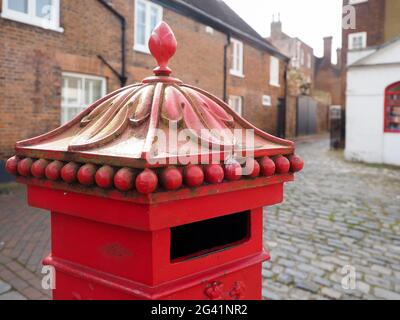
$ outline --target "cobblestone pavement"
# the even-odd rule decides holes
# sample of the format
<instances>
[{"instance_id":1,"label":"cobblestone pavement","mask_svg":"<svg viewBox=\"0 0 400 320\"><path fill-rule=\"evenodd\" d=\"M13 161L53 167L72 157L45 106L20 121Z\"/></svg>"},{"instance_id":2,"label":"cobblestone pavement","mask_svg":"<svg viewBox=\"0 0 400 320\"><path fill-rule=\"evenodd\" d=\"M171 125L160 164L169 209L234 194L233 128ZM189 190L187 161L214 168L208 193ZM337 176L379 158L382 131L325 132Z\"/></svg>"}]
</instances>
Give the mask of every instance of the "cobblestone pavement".
<instances>
[{"instance_id":1,"label":"cobblestone pavement","mask_svg":"<svg viewBox=\"0 0 400 320\"><path fill-rule=\"evenodd\" d=\"M26 203L25 189L22 187L3 188L0 188L0 300L33 299L49 299L51 295L49 291L43 290L41 286L42 277L41 273L41 261L50 251L50 223L49 214L41 210L28 207Z\"/></svg>"},{"instance_id":2,"label":"cobblestone pavement","mask_svg":"<svg viewBox=\"0 0 400 320\"><path fill-rule=\"evenodd\" d=\"M265 243L271 253L271 261L266 263L263 270L264 282L263 296L267 299L400 299L400 170L345 162L342 157L342 153L329 151L326 139L298 143L298 152L306 161L306 169L296 176L296 181L287 185L285 189L285 203L266 209ZM50 223L48 213L27 206L24 188L18 187L5 190L0 187L0 299L50 299L50 293L41 288L41 260L50 250ZM356 290L343 290L341 284L343 267L348 265L356 269Z\"/></svg>"},{"instance_id":3,"label":"cobblestone pavement","mask_svg":"<svg viewBox=\"0 0 400 320\"><path fill-rule=\"evenodd\" d=\"M271 254L271 261L266 263L263 268L264 284L263 297L270 299L400 299L400 169L346 162L343 158L343 152L328 151L328 140L316 140L297 144L298 152L305 160L306 166L303 172L297 175L295 183L288 184L285 188L285 202L280 205L265 210L265 243ZM344 290L341 281L346 277L344 282L351 285L348 281L353 274L354 268L356 273L355 290Z\"/></svg>"}]
</instances>

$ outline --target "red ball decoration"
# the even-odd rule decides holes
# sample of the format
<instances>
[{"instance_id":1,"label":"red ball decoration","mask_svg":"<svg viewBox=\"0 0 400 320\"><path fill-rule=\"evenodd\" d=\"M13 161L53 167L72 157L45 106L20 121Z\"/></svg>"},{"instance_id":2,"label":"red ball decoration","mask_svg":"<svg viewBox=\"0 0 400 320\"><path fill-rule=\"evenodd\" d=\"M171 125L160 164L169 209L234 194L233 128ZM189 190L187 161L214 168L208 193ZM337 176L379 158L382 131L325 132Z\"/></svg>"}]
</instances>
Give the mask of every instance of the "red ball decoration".
<instances>
[{"instance_id":1,"label":"red ball decoration","mask_svg":"<svg viewBox=\"0 0 400 320\"><path fill-rule=\"evenodd\" d=\"M62 168L64 165L62 162L58 161L53 161L46 167L45 174L48 179L54 181L58 180L61 176L61 172Z\"/></svg>"},{"instance_id":2,"label":"red ball decoration","mask_svg":"<svg viewBox=\"0 0 400 320\"><path fill-rule=\"evenodd\" d=\"M181 171L174 167L170 167L163 170L160 177L163 187L167 190L175 190L179 189L182 185L183 181L183 177L182 176Z\"/></svg>"},{"instance_id":3,"label":"red ball decoration","mask_svg":"<svg viewBox=\"0 0 400 320\"><path fill-rule=\"evenodd\" d=\"M225 165L225 178L230 181L235 181L240 180L240 179L242 175L242 168L240 164L237 161L233 160L231 161Z\"/></svg>"},{"instance_id":4,"label":"red ball decoration","mask_svg":"<svg viewBox=\"0 0 400 320\"><path fill-rule=\"evenodd\" d=\"M207 166L206 166L204 170L205 175L205 179L207 183L214 184L218 184L222 182L224 178L224 170L221 165L217 164L212 164Z\"/></svg>"},{"instance_id":5,"label":"red ball decoration","mask_svg":"<svg viewBox=\"0 0 400 320\"><path fill-rule=\"evenodd\" d=\"M274 160L276 167L276 172L279 174L287 174L290 170L290 162L286 157L282 156L279 156L274 159Z\"/></svg>"},{"instance_id":6,"label":"red ball decoration","mask_svg":"<svg viewBox=\"0 0 400 320\"><path fill-rule=\"evenodd\" d=\"M96 184L100 187L106 189L110 188L113 186L114 174L114 169L110 166L106 165L102 167L96 172L95 178Z\"/></svg>"},{"instance_id":7,"label":"red ball decoration","mask_svg":"<svg viewBox=\"0 0 400 320\"><path fill-rule=\"evenodd\" d=\"M70 184L76 182L77 180L77 175L79 168L79 164L78 164L74 162L70 162L63 167L61 171L61 177L65 182Z\"/></svg>"},{"instance_id":8,"label":"red ball decoration","mask_svg":"<svg viewBox=\"0 0 400 320\"><path fill-rule=\"evenodd\" d=\"M135 171L129 168L123 168L119 170L118 171L114 177L114 184L117 189L121 191L126 192L133 189L136 177L136 175Z\"/></svg>"},{"instance_id":9,"label":"red ball decoration","mask_svg":"<svg viewBox=\"0 0 400 320\"><path fill-rule=\"evenodd\" d=\"M158 183L158 178L156 174L151 170L150 169L146 169L138 175L136 179L136 189L139 193L144 194L148 194L152 193L156 190Z\"/></svg>"},{"instance_id":10,"label":"red ball decoration","mask_svg":"<svg viewBox=\"0 0 400 320\"><path fill-rule=\"evenodd\" d=\"M18 162L17 168L18 174L22 175L20 176L29 177L31 174L31 167L33 163L33 160L30 158L26 158Z\"/></svg>"},{"instance_id":11,"label":"red ball decoration","mask_svg":"<svg viewBox=\"0 0 400 320\"><path fill-rule=\"evenodd\" d=\"M291 167L290 168L291 172L297 172L301 171L304 167L304 161L301 157L296 155L293 155L288 158L290 162Z\"/></svg>"},{"instance_id":12,"label":"red ball decoration","mask_svg":"<svg viewBox=\"0 0 400 320\"><path fill-rule=\"evenodd\" d=\"M260 160L259 161L261 171L261 175L267 177L273 176L274 175L276 170L276 166L273 160L270 158L266 156L267 157L264 157Z\"/></svg>"},{"instance_id":13,"label":"red ball decoration","mask_svg":"<svg viewBox=\"0 0 400 320\"><path fill-rule=\"evenodd\" d=\"M94 184L95 180L95 176L97 169L95 165L91 164L86 164L82 166L78 171L77 177L80 184L87 186L91 186Z\"/></svg>"},{"instance_id":14,"label":"red ball decoration","mask_svg":"<svg viewBox=\"0 0 400 320\"><path fill-rule=\"evenodd\" d=\"M253 158L247 158L246 161L246 169L248 170L252 170L251 172L247 172L248 176L251 178L257 178L260 174L261 169L259 163Z\"/></svg>"},{"instance_id":15,"label":"red ball decoration","mask_svg":"<svg viewBox=\"0 0 400 320\"><path fill-rule=\"evenodd\" d=\"M7 160L6 165L5 163L5 168L8 173L12 175L17 175L18 171L18 164L19 158L15 156Z\"/></svg>"},{"instance_id":16,"label":"red ball decoration","mask_svg":"<svg viewBox=\"0 0 400 320\"><path fill-rule=\"evenodd\" d=\"M204 182L204 173L201 167L196 165L190 165L185 168L184 173L184 178L185 184L189 187L197 187L201 186Z\"/></svg>"},{"instance_id":17,"label":"red ball decoration","mask_svg":"<svg viewBox=\"0 0 400 320\"><path fill-rule=\"evenodd\" d=\"M47 160L43 159L39 159L32 164L31 171L32 175L37 178L44 178L45 176L45 170L49 163Z\"/></svg>"}]
</instances>

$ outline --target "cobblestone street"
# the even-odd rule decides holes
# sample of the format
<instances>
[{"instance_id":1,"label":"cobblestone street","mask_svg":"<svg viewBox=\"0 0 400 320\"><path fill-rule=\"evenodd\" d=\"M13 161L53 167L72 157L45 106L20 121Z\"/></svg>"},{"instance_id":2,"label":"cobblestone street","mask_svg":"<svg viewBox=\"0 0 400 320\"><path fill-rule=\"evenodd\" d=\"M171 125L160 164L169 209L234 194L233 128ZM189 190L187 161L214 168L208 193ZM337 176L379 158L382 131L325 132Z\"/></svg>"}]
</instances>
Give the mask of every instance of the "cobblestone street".
<instances>
[{"instance_id":1,"label":"cobblestone street","mask_svg":"<svg viewBox=\"0 0 400 320\"><path fill-rule=\"evenodd\" d=\"M400 170L347 162L343 160L343 153L329 151L328 140L297 143L298 152L305 160L306 166L303 172L296 176L296 182L285 186L285 202L281 205L265 210L265 243L271 254L271 261L264 265L264 297L270 299L400 299ZM342 280L351 268L355 268L357 280L355 290L343 290ZM345 266L351 266L347 271Z\"/></svg>"},{"instance_id":2,"label":"cobblestone street","mask_svg":"<svg viewBox=\"0 0 400 320\"><path fill-rule=\"evenodd\" d=\"M264 264L263 274L264 280L263 296L267 299L400 299L400 169L372 166L343 161L342 152L329 151L328 140L324 138L320 139L298 142L298 154L305 158L306 165L305 170L296 176L296 182L285 185L285 203L266 210L265 221L265 244L271 253L271 261ZM0 188L0 299L50 299L50 292L41 289L41 260L50 250L50 223L48 214L40 210L29 208L26 204L24 188L18 187ZM357 281L355 290L346 290L342 288L342 279L347 275L340 273L345 265L355 269Z\"/></svg>"}]
</instances>

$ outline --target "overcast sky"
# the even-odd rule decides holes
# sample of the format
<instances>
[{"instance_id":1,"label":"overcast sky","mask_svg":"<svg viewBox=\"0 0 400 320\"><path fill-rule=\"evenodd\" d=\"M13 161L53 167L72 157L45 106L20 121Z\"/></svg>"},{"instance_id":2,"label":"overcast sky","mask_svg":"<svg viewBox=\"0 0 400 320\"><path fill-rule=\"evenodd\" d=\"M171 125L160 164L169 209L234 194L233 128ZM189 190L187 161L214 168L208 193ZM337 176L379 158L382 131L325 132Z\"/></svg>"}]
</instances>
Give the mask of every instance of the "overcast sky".
<instances>
[{"instance_id":1,"label":"overcast sky","mask_svg":"<svg viewBox=\"0 0 400 320\"><path fill-rule=\"evenodd\" d=\"M315 55L322 56L323 52L323 36L334 36L333 51L333 57L336 62L336 48L341 46L341 32L342 0L223 0L259 33L263 36L270 36L270 24L272 20L272 15L275 14L275 20L280 15L283 26L283 31L290 36L299 38L315 49Z\"/></svg>"}]
</instances>

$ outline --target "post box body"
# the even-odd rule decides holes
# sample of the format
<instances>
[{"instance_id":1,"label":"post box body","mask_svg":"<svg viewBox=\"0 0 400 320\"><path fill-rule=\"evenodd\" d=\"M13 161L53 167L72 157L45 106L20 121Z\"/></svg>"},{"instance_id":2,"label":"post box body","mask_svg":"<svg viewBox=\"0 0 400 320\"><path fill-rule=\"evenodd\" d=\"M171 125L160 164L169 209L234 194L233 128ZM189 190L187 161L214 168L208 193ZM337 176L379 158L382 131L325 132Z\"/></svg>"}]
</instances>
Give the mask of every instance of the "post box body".
<instances>
[{"instance_id":1,"label":"post box body","mask_svg":"<svg viewBox=\"0 0 400 320\"><path fill-rule=\"evenodd\" d=\"M263 206L281 202L283 194L283 183L276 183L255 188L162 203L155 206L131 202L124 200L77 193L72 191L49 189L37 180L36 183L28 182L28 201L29 205L51 211L52 247L52 254L45 260L45 264L54 266L56 270L56 288L53 292L53 299L61 300L80 299L192 299L196 300L203 299L247 299L256 300L261 299L261 275L262 263L269 258L263 247ZM238 238L219 239L214 243L205 243L203 248L194 248L192 252L186 252L180 257L175 259L170 255L176 246L185 245L186 241L201 241L197 233L189 238L181 238L172 246L172 234L181 227L192 226L204 222L209 222L207 226L200 226L200 236L207 237L207 231L213 228L212 223L216 224L216 228L235 228L240 221L245 232L239 232ZM230 234L228 229L220 229L221 234ZM290 181L289 176L284 179Z\"/></svg>"},{"instance_id":2,"label":"post box body","mask_svg":"<svg viewBox=\"0 0 400 320\"><path fill-rule=\"evenodd\" d=\"M294 154L294 143L274 137L256 128L243 119L222 101L202 90L184 84L179 80L171 77L167 62L176 50L176 40L166 23L161 23L150 38L150 49L160 66L155 69L155 76L145 79L140 83L120 89L99 100L69 123L45 135L17 143L17 154L5 164L8 171L17 176L17 181L28 186L28 205L51 211L51 253L43 262L55 268L56 280L52 298L58 300L82 299L86 300L117 299L205 299L216 300L261 299L262 285L262 263L270 257L263 247L263 207L283 202L283 184L294 180L294 173L302 169L303 161ZM181 133L185 129L200 140L191 141L190 150L201 145L200 151L190 153L188 162L176 161L180 145L171 151L161 148L172 145L171 133ZM238 143L233 134L234 129L254 131L255 137L251 143ZM234 154L245 159L244 165L229 157L220 149L239 146ZM160 146L155 146L157 129L168 139ZM198 162L210 157L214 160L213 164ZM212 131L204 136L199 134L204 128ZM212 130L223 133L223 138L213 135ZM244 175L247 166L251 171ZM210 145L217 145L218 152Z\"/></svg>"}]
</instances>

